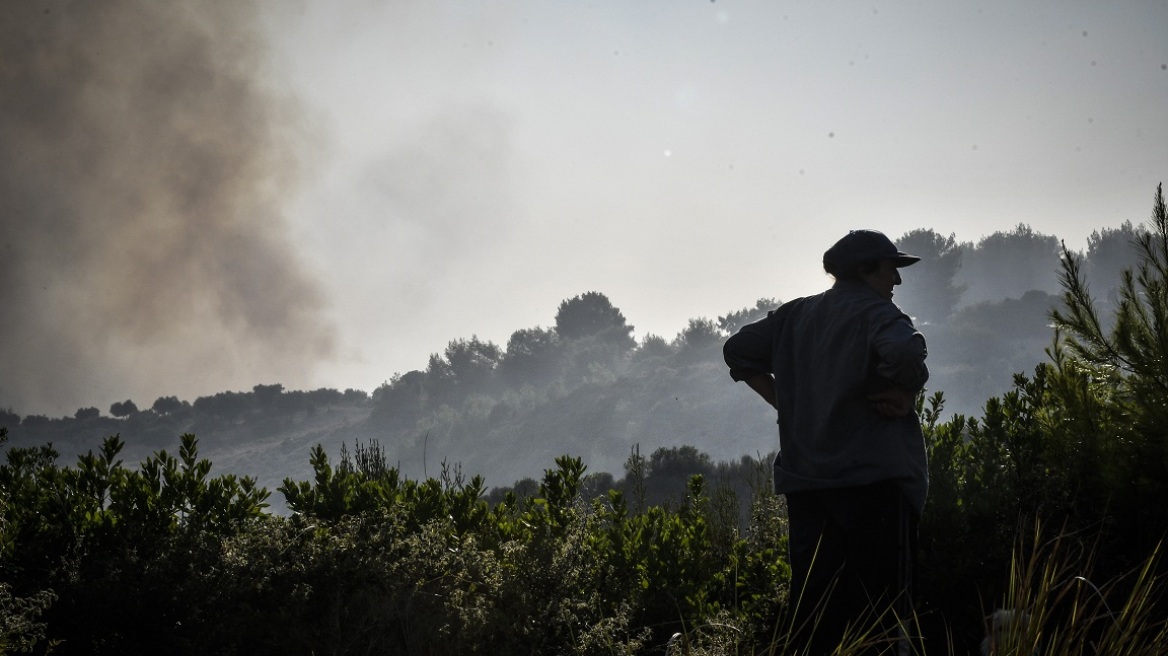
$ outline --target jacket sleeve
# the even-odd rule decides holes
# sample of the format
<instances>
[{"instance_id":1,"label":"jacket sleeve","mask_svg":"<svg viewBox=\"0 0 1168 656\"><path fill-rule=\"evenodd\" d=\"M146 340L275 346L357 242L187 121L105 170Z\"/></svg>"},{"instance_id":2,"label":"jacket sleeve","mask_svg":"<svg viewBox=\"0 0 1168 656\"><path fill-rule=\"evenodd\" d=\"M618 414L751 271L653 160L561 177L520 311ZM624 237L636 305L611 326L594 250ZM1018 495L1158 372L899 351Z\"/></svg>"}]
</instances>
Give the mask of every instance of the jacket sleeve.
<instances>
[{"instance_id":1,"label":"jacket sleeve","mask_svg":"<svg viewBox=\"0 0 1168 656\"><path fill-rule=\"evenodd\" d=\"M777 320L776 312L772 311L767 317L757 322L744 326L727 340L723 349L724 359L730 371L731 378L736 381L742 381L759 374L773 374L773 344L774 324Z\"/></svg>"},{"instance_id":2,"label":"jacket sleeve","mask_svg":"<svg viewBox=\"0 0 1168 656\"><path fill-rule=\"evenodd\" d=\"M927 348L923 335L915 329L908 317L902 314L894 319L883 324L877 328L873 337L873 344L880 359L877 365L877 373L905 389L916 392L923 388L929 377L929 371L925 362L927 355Z\"/></svg>"}]
</instances>

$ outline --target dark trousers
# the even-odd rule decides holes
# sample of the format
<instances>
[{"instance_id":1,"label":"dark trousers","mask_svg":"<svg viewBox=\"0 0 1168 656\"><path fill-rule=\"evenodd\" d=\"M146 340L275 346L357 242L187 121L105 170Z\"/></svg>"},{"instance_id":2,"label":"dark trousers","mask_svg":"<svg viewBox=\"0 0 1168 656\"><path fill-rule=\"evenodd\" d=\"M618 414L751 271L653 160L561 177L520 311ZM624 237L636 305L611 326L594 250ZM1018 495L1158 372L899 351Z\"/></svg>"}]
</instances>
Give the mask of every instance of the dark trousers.
<instances>
[{"instance_id":1,"label":"dark trousers","mask_svg":"<svg viewBox=\"0 0 1168 656\"><path fill-rule=\"evenodd\" d=\"M857 487L787 493L790 535L792 633L797 653L812 656L831 654L848 632L853 637L863 636L871 645L864 654L896 654L908 646L898 635L898 620L909 621L912 566L915 556L919 514L911 508L896 484L890 481Z\"/></svg>"}]
</instances>

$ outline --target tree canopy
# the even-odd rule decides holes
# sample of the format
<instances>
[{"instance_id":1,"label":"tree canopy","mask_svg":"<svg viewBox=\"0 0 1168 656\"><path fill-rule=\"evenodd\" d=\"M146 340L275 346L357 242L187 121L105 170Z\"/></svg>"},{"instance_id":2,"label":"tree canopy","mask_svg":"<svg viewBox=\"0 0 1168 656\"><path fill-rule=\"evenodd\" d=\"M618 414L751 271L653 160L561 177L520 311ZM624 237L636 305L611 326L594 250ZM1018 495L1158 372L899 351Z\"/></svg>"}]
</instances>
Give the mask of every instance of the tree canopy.
<instances>
[{"instance_id":1,"label":"tree canopy","mask_svg":"<svg viewBox=\"0 0 1168 656\"><path fill-rule=\"evenodd\" d=\"M895 241L901 250L921 257L921 261L915 264L903 274L909 281L896 290L897 302L904 310L924 323L937 323L950 317L959 304L965 286L957 282L964 253L954 234L943 236L930 229L917 229L907 233Z\"/></svg>"},{"instance_id":2,"label":"tree canopy","mask_svg":"<svg viewBox=\"0 0 1168 656\"><path fill-rule=\"evenodd\" d=\"M555 318L555 327L557 334L566 339L579 339L587 337L596 336L624 351L635 347L635 341L632 337L633 326L629 325L620 310L613 306L607 296L599 292L591 291L563 301L558 308Z\"/></svg>"}]
</instances>

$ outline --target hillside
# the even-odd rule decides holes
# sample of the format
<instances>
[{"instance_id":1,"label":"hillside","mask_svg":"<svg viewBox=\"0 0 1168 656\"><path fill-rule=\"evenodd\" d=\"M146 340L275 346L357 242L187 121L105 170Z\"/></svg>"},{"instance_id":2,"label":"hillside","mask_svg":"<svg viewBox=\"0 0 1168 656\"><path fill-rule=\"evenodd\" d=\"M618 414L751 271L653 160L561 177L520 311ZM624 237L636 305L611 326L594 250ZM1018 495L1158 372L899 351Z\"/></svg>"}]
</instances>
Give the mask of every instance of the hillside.
<instances>
[{"instance_id":1,"label":"hillside","mask_svg":"<svg viewBox=\"0 0 1168 656\"><path fill-rule=\"evenodd\" d=\"M721 357L721 343L742 325L763 316L780 302L767 298L714 319L695 318L671 340L654 334L635 342L632 325L602 292L590 292L562 301L552 326L520 329L502 346L473 337L452 339L443 353L433 353L425 370L398 374L376 390L286 390L279 383L255 385L251 391L227 391L189 401L164 396L140 410L132 400L112 405L107 416L96 408L80 408L73 417L20 416L11 410L0 415L0 423L10 428L11 447L52 443L67 459L95 448L106 435L119 434L127 445L122 457L132 464L158 449L174 449L179 434L194 433L218 472L252 476L271 491L285 478L310 478L309 451L319 443L335 459L343 446L376 442L407 477L434 476L444 464L484 477L491 488L538 476L560 454L580 456L590 471L619 475L634 446L646 455L662 447L694 446L718 462L763 455L776 449L772 411L728 378ZM897 289L897 302L914 317L930 345L928 391L944 393L947 413L978 415L985 400L1009 389L1014 373L1027 373L1047 357L1043 351L1052 341L1048 315L1056 305L1057 239L1019 228L989 236L977 245L960 243L924 229L901 237L901 247L925 258L905 274L906 284ZM1130 256L1122 244L1136 233L1129 223L1121 228L1096 234L1084 264L1104 303ZM281 509L284 500L273 495L273 507ZM962 304L966 295L981 301Z\"/></svg>"}]
</instances>

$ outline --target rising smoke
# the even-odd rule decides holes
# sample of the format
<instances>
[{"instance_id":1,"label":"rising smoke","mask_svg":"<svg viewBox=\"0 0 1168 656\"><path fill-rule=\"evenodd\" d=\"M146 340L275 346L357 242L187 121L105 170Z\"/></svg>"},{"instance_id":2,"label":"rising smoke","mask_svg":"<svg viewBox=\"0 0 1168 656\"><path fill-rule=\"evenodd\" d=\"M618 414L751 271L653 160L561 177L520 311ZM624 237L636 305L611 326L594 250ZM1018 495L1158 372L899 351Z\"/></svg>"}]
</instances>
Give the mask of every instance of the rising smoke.
<instances>
[{"instance_id":1,"label":"rising smoke","mask_svg":"<svg viewBox=\"0 0 1168 656\"><path fill-rule=\"evenodd\" d=\"M0 405L21 413L70 413L78 407L136 397L141 407L162 394L185 396L265 382L296 383L307 380L313 365L332 355L335 338L321 292L292 249L284 208L304 170L298 157L306 140L294 109L265 83L265 52L255 5L249 2L179 3L133 0L97 1L7 2L0 6L0 281Z\"/></svg>"}]
</instances>

